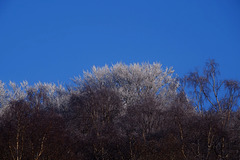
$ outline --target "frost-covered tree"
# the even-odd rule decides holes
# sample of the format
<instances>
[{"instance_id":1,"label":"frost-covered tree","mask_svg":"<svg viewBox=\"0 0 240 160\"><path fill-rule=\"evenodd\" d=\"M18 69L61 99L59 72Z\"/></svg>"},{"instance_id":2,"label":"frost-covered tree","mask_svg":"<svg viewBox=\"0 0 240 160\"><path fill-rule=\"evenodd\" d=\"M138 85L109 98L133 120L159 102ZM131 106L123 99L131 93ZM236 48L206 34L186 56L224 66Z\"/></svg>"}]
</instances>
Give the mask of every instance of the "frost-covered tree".
<instances>
[{"instance_id":1,"label":"frost-covered tree","mask_svg":"<svg viewBox=\"0 0 240 160\"><path fill-rule=\"evenodd\" d=\"M3 111L8 108L7 107L11 101L23 99L27 96L26 95L25 88L27 87L28 83L25 81L19 84L21 85L19 86L15 83L10 81L9 83L9 87L5 87L5 83L4 83L0 81L0 112L4 112Z\"/></svg>"},{"instance_id":2,"label":"frost-covered tree","mask_svg":"<svg viewBox=\"0 0 240 160\"><path fill-rule=\"evenodd\" d=\"M8 103L7 98L8 95L6 90L5 87L5 83L3 83L0 79L0 108L2 108Z\"/></svg>"},{"instance_id":3,"label":"frost-covered tree","mask_svg":"<svg viewBox=\"0 0 240 160\"><path fill-rule=\"evenodd\" d=\"M27 100L31 102L33 105L47 107L53 107L59 109L68 101L68 97L69 97L66 90L65 89L62 85L57 85L53 83L44 83L39 82L34 85L35 86L27 87L25 92L27 93Z\"/></svg>"},{"instance_id":4,"label":"frost-covered tree","mask_svg":"<svg viewBox=\"0 0 240 160\"><path fill-rule=\"evenodd\" d=\"M156 99L161 101L163 105L169 104L171 100L176 96L176 90L178 86L178 82L174 76L174 69L170 68L163 69L161 63L155 63L151 64L147 63L141 63L143 64L136 63L128 65L122 63L118 63L110 67L106 65L103 67L97 67L93 66L91 73L90 71L84 72L83 78L79 77L75 77L74 81L77 86L78 91L80 91L87 87L90 87L95 90L99 88L106 87L110 88L118 92L120 96L125 107L129 106L134 105L140 101L145 97L150 95Z\"/></svg>"},{"instance_id":5,"label":"frost-covered tree","mask_svg":"<svg viewBox=\"0 0 240 160\"><path fill-rule=\"evenodd\" d=\"M82 127L87 125L88 129L92 129L96 130L98 136L95 136L95 140L100 136L102 132L107 130L106 128L111 128L111 132L119 136L131 139L134 136L145 139L146 135L157 131L160 129L159 125L161 118L160 113L170 107L172 102L177 95L178 82L174 75L174 70L170 68L163 69L161 64L157 63L150 64L148 63L144 63L140 64L136 63L128 65L122 63L118 63L112 66L96 67L94 65L91 71L84 72L83 77L75 77L74 82L76 87L71 90L72 94L70 102L71 106L75 110L72 114L75 122L79 121L81 123L87 120L86 125L80 124L78 128L87 131ZM93 147L94 155L99 148L97 148ZM81 135L77 129L74 134ZM100 151L105 150L101 144ZM101 151L99 155L104 155ZM103 137L108 134L102 134ZM97 140L98 142L102 142L102 140ZM111 123L115 127L111 127Z\"/></svg>"},{"instance_id":6,"label":"frost-covered tree","mask_svg":"<svg viewBox=\"0 0 240 160\"><path fill-rule=\"evenodd\" d=\"M60 84L61 85L57 85L53 83L42 83L40 82L36 83L32 86L29 85L27 81L24 81L19 84L21 85L19 85L14 82L10 81L8 86L4 85L6 84L0 81L0 112L2 112L6 109L7 109L10 102L13 101L25 100L29 102L34 106L32 107L53 107L57 109L62 109L67 106L68 101L69 97L68 91L66 91L64 87Z\"/></svg>"}]
</instances>

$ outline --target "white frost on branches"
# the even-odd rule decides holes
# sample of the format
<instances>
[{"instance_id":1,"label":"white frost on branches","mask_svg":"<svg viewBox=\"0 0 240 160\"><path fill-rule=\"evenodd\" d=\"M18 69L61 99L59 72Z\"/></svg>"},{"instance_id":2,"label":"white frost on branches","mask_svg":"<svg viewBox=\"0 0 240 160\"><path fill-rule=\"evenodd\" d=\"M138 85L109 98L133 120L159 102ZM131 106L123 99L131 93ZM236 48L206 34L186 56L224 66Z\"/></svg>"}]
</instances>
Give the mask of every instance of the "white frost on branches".
<instances>
[{"instance_id":1,"label":"white frost on branches","mask_svg":"<svg viewBox=\"0 0 240 160\"><path fill-rule=\"evenodd\" d=\"M171 100L175 98L177 94L178 82L174 76L174 70L171 68L167 68L163 69L161 63L155 63L151 64L147 63L141 63L143 64L136 63L128 65L122 63L118 63L110 67L106 65L103 67L97 67L93 66L92 70L84 72L83 77L75 77L73 80L76 85L77 85L76 90L72 90L72 88L68 91L61 85L57 85L53 83L37 83L32 86L29 86L28 82L24 81L18 85L10 80L9 87L6 87L4 83L0 81L0 108L7 107L9 102L16 100L26 100L30 102L34 105L51 106L58 108L66 106L70 97L70 92L77 92L83 95L85 91L96 91L105 88L109 89L115 92L120 98L122 102L124 108L138 104L143 101L149 97L153 98L153 100L157 102L162 102L159 106L164 107L171 103Z\"/></svg>"},{"instance_id":2,"label":"white frost on branches","mask_svg":"<svg viewBox=\"0 0 240 160\"><path fill-rule=\"evenodd\" d=\"M0 108L2 108L7 104L8 100L7 101L8 94L5 88L5 83L3 83L0 79Z\"/></svg>"},{"instance_id":3,"label":"white frost on branches","mask_svg":"<svg viewBox=\"0 0 240 160\"><path fill-rule=\"evenodd\" d=\"M176 90L179 85L176 79L173 74L175 71L171 68L162 69L162 65L159 63L155 63L151 64L147 63L141 63L143 64L136 63L128 65L122 63L118 63L109 68L106 64L104 67L97 67L93 66L91 73L90 71L84 72L83 78L79 77L75 77L74 81L79 91L83 90L86 87L90 87L94 90L97 89L101 89L101 87L107 87L114 90L118 92L122 99L125 106L133 105L139 101L147 95L151 95L157 99L161 99L162 102L167 103L171 101L168 101L176 96Z\"/></svg>"},{"instance_id":4,"label":"white frost on branches","mask_svg":"<svg viewBox=\"0 0 240 160\"><path fill-rule=\"evenodd\" d=\"M59 108L63 105L68 102L69 95L66 91L64 87L62 85L58 85L51 83L43 83L39 82L33 85L34 86L29 86L28 82L26 81L21 82L20 85L10 81L9 83L9 87L7 87L1 80L0 83L0 113L1 113L6 109L7 109L10 102L12 101L25 100L30 101L36 105L38 104L43 106L47 104L48 106L52 106L58 108Z\"/></svg>"},{"instance_id":5,"label":"white frost on branches","mask_svg":"<svg viewBox=\"0 0 240 160\"><path fill-rule=\"evenodd\" d=\"M52 106L58 108L67 101L68 96L69 97L66 92L64 87L61 84L57 85L53 83L45 83L39 82L35 84L33 85L35 86L27 88L28 95L32 95L32 97L35 98L31 100L35 101L36 104L40 104L47 103ZM42 98L39 98L40 97Z\"/></svg>"}]
</instances>

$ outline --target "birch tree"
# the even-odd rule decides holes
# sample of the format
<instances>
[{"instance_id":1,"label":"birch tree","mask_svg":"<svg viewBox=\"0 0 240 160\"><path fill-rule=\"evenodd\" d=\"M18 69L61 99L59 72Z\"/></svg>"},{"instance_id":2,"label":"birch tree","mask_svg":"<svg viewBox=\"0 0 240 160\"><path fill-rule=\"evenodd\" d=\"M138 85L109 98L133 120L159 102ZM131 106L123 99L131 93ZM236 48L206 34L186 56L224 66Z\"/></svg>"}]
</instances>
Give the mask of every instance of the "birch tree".
<instances>
[{"instance_id":1,"label":"birch tree","mask_svg":"<svg viewBox=\"0 0 240 160\"><path fill-rule=\"evenodd\" d=\"M208 129L208 140L207 144L208 151L205 158L208 159L214 150L219 160L220 159L226 159L230 156L227 148L226 147L230 141L226 141L227 137L219 133L226 133L231 125L231 115L233 111L239 108L240 89L240 85L239 81L233 80L221 80L219 74L220 76L219 65L213 60L207 61L203 70L202 75L199 71L192 72L186 77L187 83L193 91L192 90L193 96L193 100L195 103L196 109L201 115L203 121L204 117L203 116L204 110L214 111L219 116L220 127L218 123L213 124L217 126L210 125ZM222 128L217 132L213 132L214 128Z\"/></svg>"}]
</instances>

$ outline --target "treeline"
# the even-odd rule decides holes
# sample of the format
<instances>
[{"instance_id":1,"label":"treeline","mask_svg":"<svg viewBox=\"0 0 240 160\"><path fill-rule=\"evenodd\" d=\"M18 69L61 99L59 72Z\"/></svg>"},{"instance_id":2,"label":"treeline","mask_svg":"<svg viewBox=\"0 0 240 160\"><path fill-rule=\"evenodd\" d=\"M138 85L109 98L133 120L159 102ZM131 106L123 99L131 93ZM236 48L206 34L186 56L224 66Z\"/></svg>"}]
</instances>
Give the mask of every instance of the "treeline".
<instances>
[{"instance_id":1,"label":"treeline","mask_svg":"<svg viewBox=\"0 0 240 160\"><path fill-rule=\"evenodd\" d=\"M74 84L65 86L43 83L38 83L32 86L25 82L18 85L12 82L7 86L0 80L0 160L83 160L87 159L98 160L120 159L125 160L220 160L240 160L240 111L239 106L240 82L232 80L219 80L218 64L213 60L208 60L202 72L192 72L180 79L176 77L172 68L163 69L159 63L149 64L148 63L127 65L119 63L110 67L106 66L101 68L93 67L91 72L84 72L84 77L77 77L73 79Z\"/></svg>"}]
</instances>

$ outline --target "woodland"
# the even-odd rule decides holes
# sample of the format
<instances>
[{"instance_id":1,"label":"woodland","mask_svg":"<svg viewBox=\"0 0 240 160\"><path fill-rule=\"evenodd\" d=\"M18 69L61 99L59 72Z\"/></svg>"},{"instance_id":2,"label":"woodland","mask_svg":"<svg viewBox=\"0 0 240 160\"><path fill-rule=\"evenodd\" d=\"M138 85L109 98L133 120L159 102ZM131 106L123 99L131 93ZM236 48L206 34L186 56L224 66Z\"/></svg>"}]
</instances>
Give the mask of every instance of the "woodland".
<instances>
[{"instance_id":1,"label":"woodland","mask_svg":"<svg viewBox=\"0 0 240 160\"><path fill-rule=\"evenodd\" d=\"M206 62L201 71L193 71L182 77L177 76L172 68L163 68L160 63L136 63L127 65L120 62L111 66L97 67L93 66L92 71L87 71L81 76L72 78L72 84L36 83L30 86L26 80L19 84L12 82L8 84L0 81L0 160L240 160L240 109L239 105L240 89L240 84L238 80L221 79L219 65L211 59Z\"/></svg>"}]
</instances>

